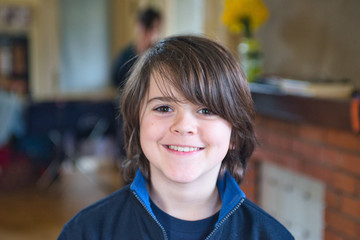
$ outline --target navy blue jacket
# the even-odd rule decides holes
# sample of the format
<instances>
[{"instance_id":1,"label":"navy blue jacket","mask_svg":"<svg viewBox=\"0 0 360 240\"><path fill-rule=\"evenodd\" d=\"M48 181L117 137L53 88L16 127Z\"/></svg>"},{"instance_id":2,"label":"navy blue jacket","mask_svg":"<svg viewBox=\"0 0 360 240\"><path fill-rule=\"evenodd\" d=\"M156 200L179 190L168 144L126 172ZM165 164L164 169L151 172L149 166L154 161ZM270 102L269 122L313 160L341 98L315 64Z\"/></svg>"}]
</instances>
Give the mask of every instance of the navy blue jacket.
<instances>
[{"instance_id":1,"label":"navy blue jacket","mask_svg":"<svg viewBox=\"0 0 360 240\"><path fill-rule=\"evenodd\" d=\"M165 231L151 210L148 192L147 193L146 182L139 170L136 177L131 185L128 185L105 198L81 211L65 225L58 239L59 240L94 240L127 239L141 240L150 239L155 240L168 239ZM277 221L245 197L245 194L241 191L233 177L227 172L222 179L218 180L217 186L219 190L222 201L222 207L219 214L219 218L212 231L206 239L220 239L229 240L236 239L287 240L294 239L290 233Z\"/></svg>"}]
</instances>

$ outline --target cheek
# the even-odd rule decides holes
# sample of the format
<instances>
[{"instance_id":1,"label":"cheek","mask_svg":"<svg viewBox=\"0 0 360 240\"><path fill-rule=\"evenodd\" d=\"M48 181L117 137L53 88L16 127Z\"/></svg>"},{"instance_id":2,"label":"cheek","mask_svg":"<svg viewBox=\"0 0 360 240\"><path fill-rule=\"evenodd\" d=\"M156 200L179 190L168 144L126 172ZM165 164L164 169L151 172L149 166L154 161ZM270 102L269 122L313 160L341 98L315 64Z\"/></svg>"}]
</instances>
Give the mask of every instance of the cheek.
<instances>
[{"instance_id":1,"label":"cheek","mask_svg":"<svg viewBox=\"0 0 360 240\"><path fill-rule=\"evenodd\" d=\"M144 122L140 124L140 143L142 150L145 154L147 157L147 153L150 148L151 150L151 142L152 142L154 138L153 131L151 127L154 124L149 123L148 121L144 121Z\"/></svg>"},{"instance_id":2,"label":"cheek","mask_svg":"<svg viewBox=\"0 0 360 240\"><path fill-rule=\"evenodd\" d=\"M148 143L149 141L153 141L158 139L159 138L160 138L163 133L164 129L164 124L159 123L154 117L149 117L145 116L140 123L140 137L141 143Z\"/></svg>"},{"instance_id":3,"label":"cheek","mask_svg":"<svg viewBox=\"0 0 360 240\"><path fill-rule=\"evenodd\" d=\"M146 118L144 118L140 123L140 138L142 141L146 139L150 136L151 136L151 132L153 131L152 128L154 127L154 123L152 122L148 122L150 121Z\"/></svg>"},{"instance_id":4,"label":"cheek","mask_svg":"<svg viewBox=\"0 0 360 240\"><path fill-rule=\"evenodd\" d=\"M230 145L231 131L232 129L230 125L226 122L221 122L217 124L212 126L208 126L207 129L213 129L210 131L205 131L206 138L210 140L212 144L216 146L224 151L228 150Z\"/></svg>"}]
</instances>

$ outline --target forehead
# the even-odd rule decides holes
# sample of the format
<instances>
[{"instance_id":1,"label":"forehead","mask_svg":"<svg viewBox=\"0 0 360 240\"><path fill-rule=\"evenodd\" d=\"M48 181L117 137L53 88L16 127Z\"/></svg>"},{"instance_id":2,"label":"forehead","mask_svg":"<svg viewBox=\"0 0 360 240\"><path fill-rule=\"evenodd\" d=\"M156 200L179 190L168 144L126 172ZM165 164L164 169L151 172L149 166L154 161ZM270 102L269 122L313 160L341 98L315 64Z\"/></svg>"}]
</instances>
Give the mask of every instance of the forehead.
<instances>
[{"instance_id":1,"label":"forehead","mask_svg":"<svg viewBox=\"0 0 360 240\"><path fill-rule=\"evenodd\" d=\"M148 99L156 96L163 96L163 94L160 89L154 78L153 74L150 78L148 92L147 97Z\"/></svg>"},{"instance_id":2,"label":"forehead","mask_svg":"<svg viewBox=\"0 0 360 240\"><path fill-rule=\"evenodd\" d=\"M173 101L185 101L186 99L183 95L183 94L178 91L172 84L172 82L167 79L164 79L160 74L155 72L156 73L151 74L149 84L148 95L148 99L155 97L167 97L167 98L172 100Z\"/></svg>"}]
</instances>

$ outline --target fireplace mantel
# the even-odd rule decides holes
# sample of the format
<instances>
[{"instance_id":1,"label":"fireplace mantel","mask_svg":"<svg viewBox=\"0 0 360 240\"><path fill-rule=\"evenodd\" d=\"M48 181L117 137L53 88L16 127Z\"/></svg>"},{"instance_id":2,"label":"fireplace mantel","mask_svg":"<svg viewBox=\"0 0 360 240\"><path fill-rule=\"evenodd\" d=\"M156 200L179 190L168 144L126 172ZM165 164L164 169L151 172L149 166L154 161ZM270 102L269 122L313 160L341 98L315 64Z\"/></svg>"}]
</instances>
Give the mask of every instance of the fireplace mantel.
<instances>
[{"instance_id":1,"label":"fireplace mantel","mask_svg":"<svg viewBox=\"0 0 360 240\"><path fill-rule=\"evenodd\" d=\"M315 125L327 128L333 128L347 131L351 131L359 133L360 118L359 114L360 110L360 99L358 98L336 99L311 97L287 94L275 88L262 84L250 84L250 87L257 114L272 117L297 123L301 123Z\"/></svg>"}]
</instances>

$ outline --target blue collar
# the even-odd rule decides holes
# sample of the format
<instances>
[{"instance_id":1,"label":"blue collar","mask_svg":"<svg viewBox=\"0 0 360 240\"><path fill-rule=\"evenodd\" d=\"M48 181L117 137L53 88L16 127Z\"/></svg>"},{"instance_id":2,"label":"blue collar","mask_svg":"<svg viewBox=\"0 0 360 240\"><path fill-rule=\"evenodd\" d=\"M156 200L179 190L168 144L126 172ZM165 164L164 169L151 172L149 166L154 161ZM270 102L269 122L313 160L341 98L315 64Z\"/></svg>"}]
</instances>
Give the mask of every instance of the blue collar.
<instances>
[{"instance_id":1,"label":"blue collar","mask_svg":"<svg viewBox=\"0 0 360 240\"><path fill-rule=\"evenodd\" d=\"M219 215L219 219L217 223L222 219L239 203L241 199L246 197L243 191L239 187L235 180L227 170L222 179L218 178L217 185L222 201L222 206ZM155 216L150 205L149 195L147 189L146 185L146 181L139 169L136 174L135 178L130 187L131 190L135 192L146 207L155 218Z\"/></svg>"}]
</instances>

